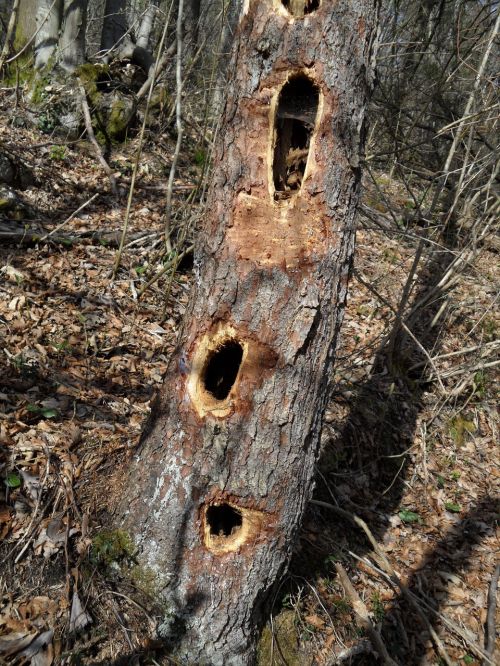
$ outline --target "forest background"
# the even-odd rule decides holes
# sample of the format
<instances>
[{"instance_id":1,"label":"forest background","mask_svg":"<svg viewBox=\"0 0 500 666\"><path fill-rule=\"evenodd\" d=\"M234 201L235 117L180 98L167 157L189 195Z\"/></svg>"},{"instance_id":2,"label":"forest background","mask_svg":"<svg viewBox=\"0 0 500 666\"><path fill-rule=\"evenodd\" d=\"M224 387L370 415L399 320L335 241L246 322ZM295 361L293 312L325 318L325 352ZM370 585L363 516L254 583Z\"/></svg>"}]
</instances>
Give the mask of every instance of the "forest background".
<instances>
[{"instance_id":1,"label":"forest background","mask_svg":"<svg viewBox=\"0 0 500 666\"><path fill-rule=\"evenodd\" d=\"M0 259L1 386L0 391L0 658L9 663L171 663L163 647L151 639L159 616L148 598L148 580L123 580L119 564L134 555L123 533L109 528L108 514L116 504L121 472L126 469L175 344L176 331L188 299L197 226L202 220L213 143L224 98L225 66L240 8L237 3L190 1L165 2L1 0ZM335 388L326 417L314 498L308 510L287 577L278 591L258 648L261 664L391 663L468 664L494 664L498 537L498 304L498 49L499 3L470 0L382 1L376 87L369 107L363 198L358 217L357 251L335 373Z\"/></svg>"}]
</instances>

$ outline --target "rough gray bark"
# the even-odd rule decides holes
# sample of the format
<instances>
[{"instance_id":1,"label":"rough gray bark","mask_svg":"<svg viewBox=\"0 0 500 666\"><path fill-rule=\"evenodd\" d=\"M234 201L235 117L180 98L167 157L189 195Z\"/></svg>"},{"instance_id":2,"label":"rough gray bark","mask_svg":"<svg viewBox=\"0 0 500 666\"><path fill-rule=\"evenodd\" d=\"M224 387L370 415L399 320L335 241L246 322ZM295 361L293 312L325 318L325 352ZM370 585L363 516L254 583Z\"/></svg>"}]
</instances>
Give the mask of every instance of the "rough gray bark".
<instances>
[{"instance_id":1,"label":"rough gray bark","mask_svg":"<svg viewBox=\"0 0 500 666\"><path fill-rule=\"evenodd\" d=\"M258 634L269 598L287 566L304 510L311 494L323 413L328 395L337 338L346 298L349 270L354 244L354 217L360 181L359 157L363 141L363 120L367 94L372 82L372 53L375 36L376 0L325 1L302 19L295 19L279 0L251 0L242 15L233 49L222 128L216 144L211 192L196 247L195 282L176 357L170 363L164 388L136 456L117 516L136 541L138 562L155 579L157 595L166 612L158 631L182 663L240 665L252 663Z\"/></svg>"}]
</instances>

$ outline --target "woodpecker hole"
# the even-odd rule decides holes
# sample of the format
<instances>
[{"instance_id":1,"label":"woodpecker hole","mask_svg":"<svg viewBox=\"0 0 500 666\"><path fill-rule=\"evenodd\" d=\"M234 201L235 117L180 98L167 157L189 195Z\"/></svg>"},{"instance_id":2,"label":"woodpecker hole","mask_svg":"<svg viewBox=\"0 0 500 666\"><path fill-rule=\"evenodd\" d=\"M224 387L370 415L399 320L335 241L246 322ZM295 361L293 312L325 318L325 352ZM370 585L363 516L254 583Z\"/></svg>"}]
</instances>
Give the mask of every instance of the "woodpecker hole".
<instances>
[{"instance_id":1,"label":"woodpecker hole","mask_svg":"<svg viewBox=\"0 0 500 666\"><path fill-rule=\"evenodd\" d=\"M296 18L301 18L308 14L313 12L318 9L320 4L320 0L282 0L282 3L287 10L291 14Z\"/></svg>"},{"instance_id":2,"label":"woodpecker hole","mask_svg":"<svg viewBox=\"0 0 500 666\"><path fill-rule=\"evenodd\" d=\"M203 513L203 536L205 547L216 556L238 551L243 545L254 541L261 537L267 518L263 512L238 506L227 501L205 505Z\"/></svg>"},{"instance_id":3,"label":"woodpecker hole","mask_svg":"<svg viewBox=\"0 0 500 666\"><path fill-rule=\"evenodd\" d=\"M226 340L217 348L209 353L205 368L203 375L203 383L205 390L211 394L216 400L225 400L229 394L236 380L242 360L243 354L243 347L237 340Z\"/></svg>"},{"instance_id":4,"label":"woodpecker hole","mask_svg":"<svg viewBox=\"0 0 500 666\"><path fill-rule=\"evenodd\" d=\"M273 167L273 176L276 200L286 199L295 191L300 190L304 176L319 103L319 89L310 79L303 75L299 75L290 79L284 86L280 93L277 106L275 126L275 141Z\"/></svg>"},{"instance_id":5,"label":"woodpecker hole","mask_svg":"<svg viewBox=\"0 0 500 666\"><path fill-rule=\"evenodd\" d=\"M213 537L230 537L235 535L242 525L242 515L240 511L227 504L209 506L206 513L206 520L210 535Z\"/></svg>"}]
</instances>

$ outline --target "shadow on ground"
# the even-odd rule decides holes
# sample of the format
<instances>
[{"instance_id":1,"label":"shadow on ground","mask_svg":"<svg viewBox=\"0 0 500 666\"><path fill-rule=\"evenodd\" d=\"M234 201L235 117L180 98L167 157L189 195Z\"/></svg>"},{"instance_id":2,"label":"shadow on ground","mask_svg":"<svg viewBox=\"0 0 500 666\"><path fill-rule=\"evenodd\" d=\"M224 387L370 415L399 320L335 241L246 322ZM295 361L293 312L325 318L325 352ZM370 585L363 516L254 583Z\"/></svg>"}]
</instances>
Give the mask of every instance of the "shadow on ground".
<instances>
[{"instance_id":1,"label":"shadow on ground","mask_svg":"<svg viewBox=\"0 0 500 666\"><path fill-rule=\"evenodd\" d=\"M344 401L349 411L348 418L341 423L331 423L332 436L319 461L315 498L336 505L364 518L379 543L383 541L389 517L398 513L407 481L408 449L412 446L419 414L424 405L424 394L428 387L424 373L407 372L411 367L426 360L424 352L409 336L398 333L392 356L386 345L378 350L370 376L364 384L348 387L354 396L346 399L340 391L332 396L333 401ZM498 510L492 497L483 497L469 511L440 541L429 546L429 552L423 563L408 579L408 589L432 608L425 611L428 620L434 629L439 619L437 613L447 600L437 571L445 571L452 574L471 565L471 557L474 546L493 529ZM300 540L302 544L292 559L290 571L293 582L295 571L302 576L296 579L302 586L304 582L314 585L320 575L331 575L333 565L326 562L331 554L347 561L346 548L362 557L371 551L371 546L360 530L327 509L313 507L308 510ZM405 666L424 664L430 636L427 628L401 595L391 605L381 624L382 635L391 656ZM426 266L420 271L418 283L410 304L409 311L437 286L453 259L458 242L453 229L449 228L441 240L446 251L432 252ZM430 325L442 303L443 294L438 294L431 303L419 310L408 324L424 349L432 356L440 352L440 327ZM375 656L367 654L352 658L351 665L374 664ZM315 524L322 537L313 544L308 539L308 528ZM303 571L310 572L304 579Z\"/></svg>"}]
</instances>

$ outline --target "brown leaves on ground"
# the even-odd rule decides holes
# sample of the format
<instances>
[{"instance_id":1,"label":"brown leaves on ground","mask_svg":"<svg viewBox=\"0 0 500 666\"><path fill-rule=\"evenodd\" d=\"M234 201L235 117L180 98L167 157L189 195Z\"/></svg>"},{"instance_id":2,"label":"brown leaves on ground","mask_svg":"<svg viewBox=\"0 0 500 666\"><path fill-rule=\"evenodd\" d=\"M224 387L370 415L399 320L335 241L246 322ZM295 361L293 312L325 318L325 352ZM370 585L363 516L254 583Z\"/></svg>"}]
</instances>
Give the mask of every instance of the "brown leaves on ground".
<instances>
[{"instance_id":1,"label":"brown leaves on ground","mask_svg":"<svg viewBox=\"0 0 500 666\"><path fill-rule=\"evenodd\" d=\"M92 559L93 539L123 488L124 470L135 447L174 348L177 323L187 304L189 276L177 275L164 321L162 281L137 298L140 288L163 265L154 249L162 231L164 165L152 150L146 151L131 215L131 234L149 232L127 247L117 280L110 280L116 250L91 239L70 245L3 246L0 256L0 319L2 326L0 393L0 581L0 653L7 662L22 658L38 664L60 663L63 655L77 648L84 663L111 663L115 657L157 649L148 637L155 621L135 586L117 588L109 569L105 571ZM415 595L454 663L480 664L487 608L487 591L499 546L496 523L499 478L497 405L494 382L498 349L498 316L495 308L498 260L493 248L484 247L478 260L461 273L437 327L430 324L442 301L428 307L415 319L412 331L433 359L433 364L407 336L391 358L379 350L391 327L416 249L416 232L404 215L407 194L401 185L380 173L378 188L367 186L364 203L371 217L361 217L355 268L334 378L334 396L326 414L316 498L363 517L402 582ZM364 638L335 573L335 560L341 560L392 656L398 663L442 663L429 631L381 569L380 558L362 532L327 509L310 506L287 581L275 606L282 611L267 629L264 653L278 665L284 652L290 664L376 663L370 643ZM49 231L97 191L101 195L65 227L67 234L120 233L125 207L110 200L105 176L85 147L68 147L61 163L49 160L50 150L32 148L46 139L26 130L13 130L0 120L0 139L22 152L37 176L37 184L22 194ZM439 255L430 253L420 267L409 299L414 303L440 276ZM134 143L113 158L125 190ZM395 228L387 214L388 201L405 228ZM191 190L186 178L179 180L179 198ZM272 648L282 635L287 645ZM445 392L434 379L438 371Z\"/></svg>"},{"instance_id":2,"label":"brown leaves on ground","mask_svg":"<svg viewBox=\"0 0 500 666\"><path fill-rule=\"evenodd\" d=\"M99 196L59 232L76 242L20 246L10 245L0 248L0 637L0 661L24 660L36 664L59 663L77 641L83 654L95 652L102 643L105 655L119 653L132 644L119 640L129 589L115 599L95 562L91 559L92 537L123 487L124 469L137 443L173 349L177 323L187 303L189 278L180 272L175 278L165 318L163 290L168 274L138 299L140 288L164 265L160 245L165 184L169 173L153 152L145 151L131 214L130 237L135 240L125 251L121 268L114 282L110 278L116 249L91 238L94 231L115 238L120 236L127 200L112 201L106 178L83 143L50 153L46 138L36 132L9 128L4 117L0 124L0 139L24 156L36 175L36 185L22 192L37 216L30 224L47 232L56 227L97 191ZM137 144L132 142L114 157L120 185L125 193ZM191 191L190 172L180 163L179 202ZM134 606L127 616L150 633L151 627L140 608ZM109 627L109 641L102 627Z\"/></svg>"}]
</instances>

